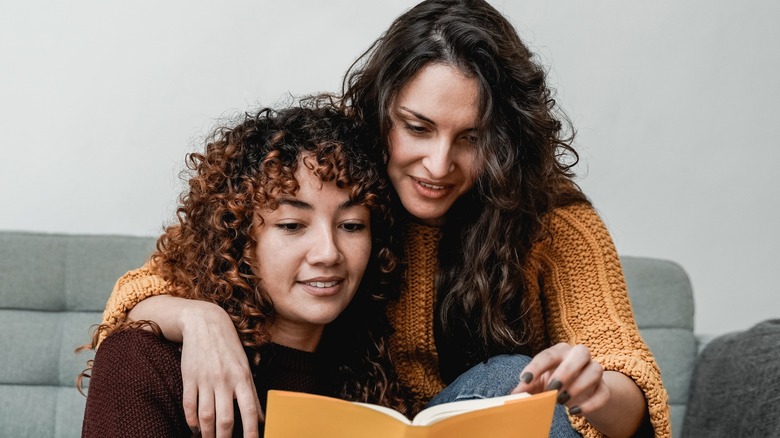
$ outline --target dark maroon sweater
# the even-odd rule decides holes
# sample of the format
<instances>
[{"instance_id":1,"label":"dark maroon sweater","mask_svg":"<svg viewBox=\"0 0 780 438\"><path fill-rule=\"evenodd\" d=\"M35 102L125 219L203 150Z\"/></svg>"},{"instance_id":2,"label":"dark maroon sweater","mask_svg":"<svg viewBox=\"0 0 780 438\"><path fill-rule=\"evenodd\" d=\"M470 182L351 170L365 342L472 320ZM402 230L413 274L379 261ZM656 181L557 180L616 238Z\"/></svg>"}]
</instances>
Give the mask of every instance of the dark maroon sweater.
<instances>
[{"instance_id":1,"label":"dark maroon sweater","mask_svg":"<svg viewBox=\"0 0 780 438\"><path fill-rule=\"evenodd\" d=\"M90 380L82 433L82 437L190 437L192 433L185 420L182 402L181 352L180 345L165 340L148 331L135 329L115 333L104 340L96 354ZM329 395L328 379L324 364L319 355L269 343L261 348L261 365L252 368L258 395L264 410L268 389L279 389ZM240 413L235 409L234 436L241 436Z\"/></svg>"}]
</instances>

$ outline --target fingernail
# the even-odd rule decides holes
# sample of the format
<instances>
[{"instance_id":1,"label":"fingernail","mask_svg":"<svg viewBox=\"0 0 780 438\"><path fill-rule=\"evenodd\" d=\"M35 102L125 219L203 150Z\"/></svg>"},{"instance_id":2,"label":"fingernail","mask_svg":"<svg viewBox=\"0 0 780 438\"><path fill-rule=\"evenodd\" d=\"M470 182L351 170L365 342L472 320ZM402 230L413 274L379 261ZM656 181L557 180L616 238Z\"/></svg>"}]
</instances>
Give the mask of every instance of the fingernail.
<instances>
[{"instance_id":1,"label":"fingernail","mask_svg":"<svg viewBox=\"0 0 780 438\"><path fill-rule=\"evenodd\" d=\"M531 382L533 379L533 374L530 372L523 372L525 373L521 374L520 379L522 382L527 384Z\"/></svg>"},{"instance_id":2,"label":"fingernail","mask_svg":"<svg viewBox=\"0 0 780 438\"><path fill-rule=\"evenodd\" d=\"M549 383L547 387L547 390L560 390L562 386L562 383L556 379L552 379Z\"/></svg>"},{"instance_id":3,"label":"fingernail","mask_svg":"<svg viewBox=\"0 0 780 438\"><path fill-rule=\"evenodd\" d=\"M564 390L560 392L559 393L557 397L557 403L562 405L569 401L571 397L567 391Z\"/></svg>"},{"instance_id":4,"label":"fingernail","mask_svg":"<svg viewBox=\"0 0 780 438\"><path fill-rule=\"evenodd\" d=\"M582 412L580 407L579 406L576 406L569 408L568 411L571 415L580 415Z\"/></svg>"}]
</instances>

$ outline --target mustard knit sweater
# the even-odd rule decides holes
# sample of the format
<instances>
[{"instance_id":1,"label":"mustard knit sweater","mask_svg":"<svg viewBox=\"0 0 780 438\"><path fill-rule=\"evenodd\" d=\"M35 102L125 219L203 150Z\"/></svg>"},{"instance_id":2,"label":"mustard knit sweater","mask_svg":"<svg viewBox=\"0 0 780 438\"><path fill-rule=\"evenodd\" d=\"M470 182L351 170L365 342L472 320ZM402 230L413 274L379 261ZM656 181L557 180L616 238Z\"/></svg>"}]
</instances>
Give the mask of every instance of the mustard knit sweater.
<instances>
[{"instance_id":1,"label":"mustard knit sweater","mask_svg":"<svg viewBox=\"0 0 780 438\"><path fill-rule=\"evenodd\" d=\"M550 223L553 237L538 244L532 249L529 259L528 291L530 300L529 321L543 336L533 340L531 347L536 352L559 342L588 345L594 359L607 370L621 372L634 380L644 393L648 403L650 418L656 437L671 437L668 401L657 364L640 335L634 320L618 255L607 229L591 206L576 205L554 210ZM389 307L389 315L396 332L390 340L391 352L401 383L412 391L417 405L423 404L444 388L438 369L438 359L434 339L434 311L435 301L434 280L440 232L438 228L411 223L406 233L404 249L408 268L403 280L400 300ZM113 325L123 320L131 308L146 297L166 293L166 283L147 265L122 276L116 284L103 315L103 324ZM572 424L585 437L602 437L582 416L572 416Z\"/></svg>"}]
</instances>

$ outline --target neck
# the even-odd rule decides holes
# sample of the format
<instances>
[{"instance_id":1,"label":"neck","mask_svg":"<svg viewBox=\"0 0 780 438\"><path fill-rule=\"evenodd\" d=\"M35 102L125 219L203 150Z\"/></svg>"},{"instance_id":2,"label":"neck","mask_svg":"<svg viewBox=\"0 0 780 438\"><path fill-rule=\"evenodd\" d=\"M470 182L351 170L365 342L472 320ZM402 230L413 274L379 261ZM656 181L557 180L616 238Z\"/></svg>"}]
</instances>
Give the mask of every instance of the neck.
<instances>
[{"instance_id":1,"label":"neck","mask_svg":"<svg viewBox=\"0 0 780 438\"><path fill-rule=\"evenodd\" d=\"M439 228L443 226L445 222L445 217L442 217L434 219L423 219L415 216L407 212L406 212L406 220L411 223L421 224L426 226Z\"/></svg>"},{"instance_id":2,"label":"neck","mask_svg":"<svg viewBox=\"0 0 780 438\"><path fill-rule=\"evenodd\" d=\"M270 329L271 341L277 344L292 348L309 352L314 352L319 344L324 329L324 325L317 325L313 324L309 325L290 324L289 322L279 321L275 321Z\"/></svg>"}]
</instances>

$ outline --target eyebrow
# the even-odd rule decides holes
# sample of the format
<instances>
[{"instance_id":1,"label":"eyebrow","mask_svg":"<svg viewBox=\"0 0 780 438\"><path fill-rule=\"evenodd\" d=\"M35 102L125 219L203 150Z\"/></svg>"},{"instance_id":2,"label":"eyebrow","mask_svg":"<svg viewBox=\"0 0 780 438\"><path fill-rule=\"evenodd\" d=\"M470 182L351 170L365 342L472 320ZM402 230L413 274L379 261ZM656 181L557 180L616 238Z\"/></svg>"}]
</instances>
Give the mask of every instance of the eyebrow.
<instances>
[{"instance_id":1,"label":"eyebrow","mask_svg":"<svg viewBox=\"0 0 780 438\"><path fill-rule=\"evenodd\" d=\"M424 115L413 110L407 107L400 105L399 104L399 108L400 108L416 117L417 118L422 120L430 124L435 126L436 124L434 121Z\"/></svg>"},{"instance_id":2,"label":"eyebrow","mask_svg":"<svg viewBox=\"0 0 780 438\"><path fill-rule=\"evenodd\" d=\"M296 208L306 210L313 210L314 208L312 204L302 201L295 199L291 199L281 199L278 201L278 205L287 205ZM338 209L341 210L345 210L359 205L359 204L350 199L349 199L339 204Z\"/></svg>"},{"instance_id":3,"label":"eyebrow","mask_svg":"<svg viewBox=\"0 0 780 438\"><path fill-rule=\"evenodd\" d=\"M398 107L411 114L415 117L428 123L434 126L437 124L431 119L422 114L402 105ZM477 128L471 127L462 132L476 132Z\"/></svg>"}]
</instances>

